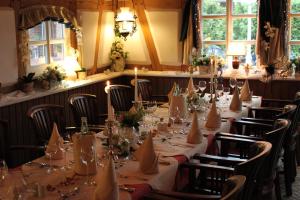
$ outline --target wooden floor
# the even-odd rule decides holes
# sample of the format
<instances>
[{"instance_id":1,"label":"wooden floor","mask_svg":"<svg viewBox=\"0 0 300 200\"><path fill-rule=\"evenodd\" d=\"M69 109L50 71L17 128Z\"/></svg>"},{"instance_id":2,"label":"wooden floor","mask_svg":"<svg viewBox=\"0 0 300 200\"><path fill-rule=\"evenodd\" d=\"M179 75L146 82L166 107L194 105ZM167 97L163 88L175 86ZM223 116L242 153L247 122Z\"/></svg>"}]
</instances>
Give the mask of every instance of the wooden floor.
<instances>
[{"instance_id":1,"label":"wooden floor","mask_svg":"<svg viewBox=\"0 0 300 200\"><path fill-rule=\"evenodd\" d=\"M300 167L299 165L298 170L297 176L295 182L294 184L293 182L293 195L289 197L286 197L285 194L283 185L281 186L283 187L281 187L283 191L282 192L283 200L300 200Z\"/></svg>"}]
</instances>

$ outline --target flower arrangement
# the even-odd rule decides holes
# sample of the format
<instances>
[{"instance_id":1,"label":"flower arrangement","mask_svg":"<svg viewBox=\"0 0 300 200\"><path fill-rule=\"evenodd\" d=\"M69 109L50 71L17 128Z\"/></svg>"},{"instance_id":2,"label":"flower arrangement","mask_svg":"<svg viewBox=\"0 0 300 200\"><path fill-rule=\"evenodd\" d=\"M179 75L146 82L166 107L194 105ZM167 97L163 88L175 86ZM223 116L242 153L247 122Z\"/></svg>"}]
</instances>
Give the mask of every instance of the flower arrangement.
<instances>
[{"instance_id":1,"label":"flower arrangement","mask_svg":"<svg viewBox=\"0 0 300 200\"><path fill-rule=\"evenodd\" d=\"M124 69L125 64L125 60L126 60L128 56L128 52L125 52L124 49L124 45L122 39L118 37L116 37L114 43L113 41L109 57L112 62L112 70L115 71L123 71Z\"/></svg>"},{"instance_id":2,"label":"flower arrangement","mask_svg":"<svg viewBox=\"0 0 300 200\"><path fill-rule=\"evenodd\" d=\"M119 122L121 127L133 127L137 129L138 131L139 125L139 121L141 121L144 115L145 114L143 109L142 108L138 108L140 109L133 111L131 110L127 112L120 113L119 118L118 116L118 120Z\"/></svg>"},{"instance_id":3,"label":"flower arrangement","mask_svg":"<svg viewBox=\"0 0 300 200\"><path fill-rule=\"evenodd\" d=\"M61 81L65 79L66 75L65 76L64 70L57 66L53 67L48 66L45 70L38 78L42 83L43 88L48 89L50 89L52 83L56 85L60 83L61 83Z\"/></svg>"},{"instance_id":4,"label":"flower arrangement","mask_svg":"<svg viewBox=\"0 0 300 200\"><path fill-rule=\"evenodd\" d=\"M192 93L187 96L187 101L188 107L192 109L193 111L193 109L197 109L198 110L199 108L204 106L206 102L205 101L204 99L200 97L197 93Z\"/></svg>"}]
</instances>

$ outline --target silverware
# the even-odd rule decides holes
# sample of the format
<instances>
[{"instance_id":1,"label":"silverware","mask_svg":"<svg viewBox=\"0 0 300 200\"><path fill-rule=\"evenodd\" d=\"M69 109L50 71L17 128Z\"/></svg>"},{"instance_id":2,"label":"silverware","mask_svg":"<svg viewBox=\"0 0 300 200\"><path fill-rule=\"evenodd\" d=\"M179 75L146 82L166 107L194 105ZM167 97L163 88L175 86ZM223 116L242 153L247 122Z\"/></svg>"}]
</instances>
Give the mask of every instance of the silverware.
<instances>
[{"instance_id":1,"label":"silverware","mask_svg":"<svg viewBox=\"0 0 300 200\"><path fill-rule=\"evenodd\" d=\"M136 189L132 187L130 187L123 185L119 185L119 189L125 191L129 192L130 193L135 192Z\"/></svg>"}]
</instances>

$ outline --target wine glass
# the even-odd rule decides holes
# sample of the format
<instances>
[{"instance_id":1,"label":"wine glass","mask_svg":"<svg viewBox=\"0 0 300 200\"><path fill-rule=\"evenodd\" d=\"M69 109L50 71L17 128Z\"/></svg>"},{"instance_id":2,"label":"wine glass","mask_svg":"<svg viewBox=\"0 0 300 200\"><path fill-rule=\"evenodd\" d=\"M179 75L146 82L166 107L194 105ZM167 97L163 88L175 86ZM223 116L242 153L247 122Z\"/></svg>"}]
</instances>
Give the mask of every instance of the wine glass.
<instances>
[{"instance_id":1,"label":"wine glass","mask_svg":"<svg viewBox=\"0 0 300 200\"><path fill-rule=\"evenodd\" d=\"M243 81L238 81L237 84L237 86L239 90L240 91L243 86L244 82L243 84Z\"/></svg>"},{"instance_id":2,"label":"wine glass","mask_svg":"<svg viewBox=\"0 0 300 200\"><path fill-rule=\"evenodd\" d=\"M93 183L94 182L90 181L89 169L89 165L87 164L94 162L95 160L95 155L96 157L94 146L92 145L91 147L87 148L81 148L80 153L80 160L86 167L86 174L87 178L85 182L83 183L86 185L92 185Z\"/></svg>"},{"instance_id":3,"label":"wine glass","mask_svg":"<svg viewBox=\"0 0 300 200\"><path fill-rule=\"evenodd\" d=\"M206 81L199 81L199 88L201 92L202 94L206 88Z\"/></svg>"},{"instance_id":4,"label":"wine glass","mask_svg":"<svg viewBox=\"0 0 300 200\"><path fill-rule=\"evenodd\" d=\"M228 87L224 87L223 92L227 101L229 100L228 96L230 93L230 88Z\"/></svg>"},{"instance_id":5,"label":"wine glass","mask_svg":"<svg viewBox=\"0 0 300 200\"><path fill-rule=\"evenodd\" d=\"M234 78L231 77L229 81L230 86L232 89L233 91L235 87L237 83L237 82L236 78L232 77Z\"/></svg>"},{"instance_id":6,"label":"wine glass","mask_svg":"<svg viewBox=\"0 0 300 200\"><path fill-rule=\"evenodd\" d=\"M45 154L47 158L48 156L49 162L49 166L47 170L47 173L50 174L54 171L56 170L53 167L52 161L52 157L57 153L59 149L57 144L47 144L44 146L45 150Z\"/></svg>"},{"instance_id":7,"label":"wine glass","mask_svg":"<svg viewBox=\"0 0 300 200\"><path fill-rule=\"evenodd\" d=\"M223 84L219 83L218 82L216 89L217 95L220 97L221 96L224 89L224 88Z\"/></svg>"},{"instance_id":8,"label":"wine glass","mask_svg":"<svg viewBox=\"0 0 300 200\"><path fill-rule=\"evenodd\" d=\"M6 179L6 178L8 174L8 168L6 163L4 159L3 161L1 158L0 163L0 184L2 185Z\"/></svg>"}]
</instances>

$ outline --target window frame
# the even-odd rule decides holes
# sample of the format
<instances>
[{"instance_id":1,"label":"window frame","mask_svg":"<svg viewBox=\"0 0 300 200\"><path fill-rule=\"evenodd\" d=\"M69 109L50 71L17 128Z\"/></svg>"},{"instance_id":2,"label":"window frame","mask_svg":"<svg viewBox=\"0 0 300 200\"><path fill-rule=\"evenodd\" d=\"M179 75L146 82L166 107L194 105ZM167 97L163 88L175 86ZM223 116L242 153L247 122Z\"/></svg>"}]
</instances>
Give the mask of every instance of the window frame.
<instances>
[{"instance_id":1,"label":"window frame","mask_svg":"<svg viewBox=\"0 0 300 200\"><path fill-rule=\"evenodd\" d=\"M224 14L207 15L203 15L202 10L204 0L201 0L200 3L199 7L201 19L200 21L201 33L203 40L202 39L202 44L203 46L208 45L225 45L226 50L225 52L226 58L224 59L227 59L227 53L229 45L229 44L236 43L240 43L246 45L256 45L256 38L253 40L234 40L233 37L233 20L236 19L241 19L246 18L257 19L257 13L249 14L233 14L233 0L226 0L226 13ZM225 19L226 21L225 40L217 40L205 41L203 35L203 19Z\"/></svg>"},{"instance_id":2,"label":"window frame","mask_svg":"<svg viewBox=\"0 0 300 200\"><path fill-rule=\"evenodd\" d=\"M287 15L288 21L288 57L290 60L291 50L291 46L294 45L299 45L300 47L300 40L292 40L292 18L298 18L300 21L300 12L296 13L292 13L292 0L288 0L288 11ZM300 57L300 54L299 55Z\"/></svg>"},{"instance_id":3,"label":"window frame","mask_svg":"<svg viewBox=\"0 0 300 200\"><path fill-rule=\"evenodd\" d=\"M30 38L28 42L29 53L30 55L30 46L33 45L46 45L47 51L47 55L46 62L43 64L32 65L31 62L30 64L31 59L29 59L29 67L31 70L29 71L35 71L41 68L45 68L45 67L53 64L57 64L62 63L64 58L66 54L67 43L68 39L67 28L66 28L63 26L63 38L61 39L51 39L51 34L50 36L51 28L51 23L55 22L57 21L53 21L49 20L48 21L44 21L40 23L45 23L45 40L35 41L30 41ZM63 49L64 47L63 54L63 59L60 61L53 61L51 58L51 45L53 44L63 44ZM59 23L63 25L64 25L65 24ZM29 35L29 31L28 29L28 33Z\"/></svg>"}]
</instances>

